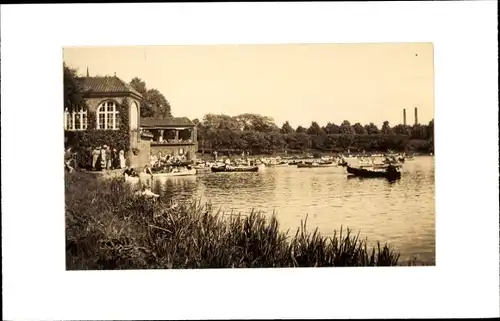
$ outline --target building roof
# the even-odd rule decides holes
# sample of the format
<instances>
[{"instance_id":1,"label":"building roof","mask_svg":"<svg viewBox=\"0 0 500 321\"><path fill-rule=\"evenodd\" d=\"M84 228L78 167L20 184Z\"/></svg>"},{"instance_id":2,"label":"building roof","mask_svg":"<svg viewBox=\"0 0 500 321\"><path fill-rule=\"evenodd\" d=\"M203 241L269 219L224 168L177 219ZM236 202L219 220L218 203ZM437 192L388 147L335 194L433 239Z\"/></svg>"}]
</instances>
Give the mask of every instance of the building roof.
<instances>
[{"instance_id":1,"label":"building roof","mask_svg":"<svg viewBox=\"0 0 500 321\"><path fill-rule=\"evenodd\" d=\"M139 97L143 96L138 92L131 86L127 83L115 76L105 76L103 77L81 77L77 78L81 85L85 93L98 93L121 94L125 93L137 95Z\"/></svg>"},{"instance_id":2,"label":"building roof","mask_svg":"<svg viewBox=\"0 0 500 321\"><path fill-rule=\"evenodd\" d=\"M144 118L141 117L140 126L144 128L149 128L172 127L178 127L176 126L185 127L195 127L194 123L187 117L178 117L160 118L156 118L152 117Z\"/></svg>"}]
</instances>

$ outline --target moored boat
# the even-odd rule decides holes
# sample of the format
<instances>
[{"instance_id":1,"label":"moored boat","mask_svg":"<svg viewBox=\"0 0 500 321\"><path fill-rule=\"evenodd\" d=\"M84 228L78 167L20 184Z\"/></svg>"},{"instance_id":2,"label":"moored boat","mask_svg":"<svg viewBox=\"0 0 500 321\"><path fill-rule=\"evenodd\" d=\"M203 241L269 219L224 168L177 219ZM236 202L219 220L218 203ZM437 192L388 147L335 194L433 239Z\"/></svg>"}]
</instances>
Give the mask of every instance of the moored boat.
<instances>
[{"instance_id":1,"label":"moored boat","mask_svg":"<svg viewBox=\"0 0 500 321\"><path fill-rule=\"evenodd\" d=\"M297 168L317 168L330 167L334 167L338 165L332 162L314 162L312 163L299 163L297 164Z\"/></svg>"},{"instance_id":2,"label":"moored boat","mask_svg":"<svg viewBox=\"0 0 500 321\"><path fill-rule=\"evenodd\" d=\"M393 166L397 168L400 168L404 165L402 164L393 164L377 163L373 163L371 164L365 164L359 165L359 168L367 168L380 169L384 169L390 166Z\"/></svg>"},{"instance_id":3,"label":"moored boat","mask_svg":"<svg viewBox=\"0 0 500 321\"><path fill-rule=\"evenodd\" d=\"M285 167L289 166L288 162L282 162L275 164L269 163L271 164L266 164L266 166L271 167Z\"/></svg>"},{"instance_id":4,"label":"moored boat","mask_svg":"<svg viewBox=\"0 0 500 321\"><path fill-rule=\"evenodd\" d=\"M192 168L193 169L189 169L169 172L161 172L153 173L152 178L155 179L159 179L168 177L187 176L191 176L196 175L197 171L196 169ZM141 179L140 178L139 176L131 176L127 174L125 174L125 181L132 182L137 182Z\"/></svg>"},{"instance_id":5,"label":"moored boat","mask_svg":"<svg viewBox=\"0 0 500 321\"><path fill-rule=\"evenodd\" d=\"M153 174L153 177L162 177L181 176L189 176L196 175L197 171L197 169L192 168L190 169L182 170L174 172L164 173L159 173Z\"/></svg>"},{"instance_id":6,"label":"moored boat","mask_svg":"<svg viewBox=\"0 0 500 321\"><path fill-rule=\"evenodd\" d=\"M197 174L203 173L207 173L212 171L211 170L209 166L194 166L194 170L195 168L197 172Z\"/></svg>"},{"instance_id":7,"label":"moored boat","mask_svg":"<svg viewBox=\"0 0 500 321\"><path fill-rule=\"evenodd\" d=\"M258 172L259 168L258 166L235 166L223 165L221 166L215 166L211 167L211 171L214 172Z\"/></svg>"},{"instance_id":8,"label":"moored boat","mask_svg":"<svg viewBox=\"0 0 500 321\"><path fill-rule=\"evenodd\" d=\"M386 170L380 171L369 170L361 168L355 168L348 165L346 166L348 174L350 174L358 177L367 178L385 178L389 180L397 180L401 178L401 172L398 171L395 166L389 167Z\"/></svg>"}]
</instances>

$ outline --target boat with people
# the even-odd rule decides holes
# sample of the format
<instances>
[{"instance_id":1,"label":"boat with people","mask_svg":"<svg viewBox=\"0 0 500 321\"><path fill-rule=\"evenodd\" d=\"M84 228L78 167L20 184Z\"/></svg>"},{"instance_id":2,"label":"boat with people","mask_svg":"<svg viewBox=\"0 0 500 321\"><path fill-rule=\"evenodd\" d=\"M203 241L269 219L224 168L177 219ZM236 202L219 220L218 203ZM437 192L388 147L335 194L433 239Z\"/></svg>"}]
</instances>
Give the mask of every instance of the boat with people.
<instances>
[{"instance_id":1,"label":"boat with people","mask_svg":"<svg viewBox=\"0 0 500 321\"><path fill-rule=\"evenodd\" d=\"M274 164L272 163L266 164L267 167L288 167L289 165L289 163L287 162L281 162L279 163Z\"/></svg>"},{"instance_id":2,"label":"boat with people","mask_svg":"<svg viewBox=\"0 0 500 321\"><path fill-rule=\"evenodd\" d=\"M141 175L148 178L157 179L165 178L169 177L186 176L192 176L197 174L197 170L194 168L187 168L175 167L169 171L159 172L154 172L142 173L138 174L135 170L131 169L126 169L124 173L125 181L133 183L141 181Z\"/></svg>"},{"instance_id":3,"label":"boat with people","mask_svg":"<svg viewBox=\"0 0 500 321\"><path fill-rule=\"evenodd\" d=\"M362 168L357 168L346 165L347 173L354 176L364 178L385 178L389 180L397 180L401 178L401 172L394 166L389 166L384 170L380 171L374 170L370 170Z\"/></svg>"},{"instance_id":4,"label":"boat with people","mask_svg":"<svg viewBox=\"0 0 500 321\"><path fill-rule=\"evenodd\" d=\"M345 159L341 159L343 160L339 161L337 165L342 167L346 167L348 164L346 160Z\"/></svg>"},{"instance_id":5,"label":"boat with people","mask_svg":"<svg viewBox=\"0 0 500 321\"><path fill-rule=\"evenodd\" d=\"M223 165L213 166L211 167L211 171L215 173L220 172L258 172L259 170L259 166L234 166L225 164Z\"/></svg>"},{"instance_id":6,"label":"boat with people","mask_svg":"<svg viewBox=\"0 0 500 321\"><path fill-rule=\"evenodd\" d=\"M194 170L195 168L197 172L197 174L203 173L206 173L211 172L211 164L207 164L209 163L205 164L198 164L193 166Z\"/></svg>"},{"instance_id":7,"label":"boat with people","mask_svg":"<svg viewBox=\"0 0 500 321\"><path fill-rule=\"evenodd\" d=\"M385 169L390 166L395 166L393 167L399 168L403 167L403 164L397 163L390 164L382 163L374 163L370 164L363 164L359 165L359 168L366 168L381 169Z\"/></svg>"},{"instance_id":8,"label":"boat with people","mask_svg":"<svg viewBox=\"0 0 500 321\"><path fill-rule=\"evenodd\" d=\"M178 167L182 167L193 166L193 162L191 161L180 161L178 162L174 162L168 163L169 166Z\"/></svg>"},{"instance_id":9,"label":"boat with people","mask_svg":"<svg viewBox=\"0 0 500 321\"><path fill-rule=\"evenodd\" d=\"M281 158L276 158L274 159L268 159L268 160L264 162L265 166L270 167L282 167L289 166L289 161L281 160Z\"/></svg>"},{"instance_id":10,"label":"boat with people","mask_svg":"<svg viewBox=\"0 0 500 321\"><path fill-rule=\"evenodd\" d=\"M336 163L330 162L314 162L310 163L309 162L305 163L299 163L297 164L297 168L315 168L332 167L336 167L337 165Z\"/></svg>"}]
</instances>

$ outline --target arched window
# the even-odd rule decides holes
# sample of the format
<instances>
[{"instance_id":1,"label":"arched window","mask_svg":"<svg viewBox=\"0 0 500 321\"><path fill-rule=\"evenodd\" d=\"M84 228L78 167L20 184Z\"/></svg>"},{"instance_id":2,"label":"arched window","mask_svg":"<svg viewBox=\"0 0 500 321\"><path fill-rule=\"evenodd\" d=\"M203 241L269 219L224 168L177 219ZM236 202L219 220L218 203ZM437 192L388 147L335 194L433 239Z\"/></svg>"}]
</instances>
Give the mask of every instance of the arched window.
<instances>
[{"instance_id":1,"label":"arched window","mask_svg":"<svg viewBox=\"0 0 500 321\"><path fill-rule=\"evenodd\" d=\"M119 129L120 123L119 112L118 112L116 103L113 101L106 101L101 104L98 108L96 113L97 129L107 129L114 130Z\"/></svg>"},{"instance_id":2,"label":"arched window","mask_svg":"<svg viewBox=\"0 0 500 321\"><path fill-rule=\"evenodd\" d=\"M67 108L65 111L64 114L64 129L70 131L86 130L87 128L87 111L84 107L79 110L75 110L70 113Z\"/></svg>"}]
</instances>

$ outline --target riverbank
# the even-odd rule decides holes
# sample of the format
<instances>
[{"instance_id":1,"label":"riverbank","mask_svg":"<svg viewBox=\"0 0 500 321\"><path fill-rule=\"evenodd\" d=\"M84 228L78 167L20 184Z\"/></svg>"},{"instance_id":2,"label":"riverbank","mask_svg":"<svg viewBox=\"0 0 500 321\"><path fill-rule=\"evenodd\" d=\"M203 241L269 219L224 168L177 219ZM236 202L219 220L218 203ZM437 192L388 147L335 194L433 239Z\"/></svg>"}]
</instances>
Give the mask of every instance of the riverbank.
<instances>
[{"instance_id":1,"label":"riverbank","mask_svg":"<svg viewBox=\"0 0 500 321\"><path fill-rule=\"evenodd\" d=\"M99 269L193 268L303 267L324 266L378 266L415 265L415 261L399 262L399 255L386 245L368 249L365 241L348 230L341 231L330 238L323 237L317 232L307 233L304 224L291 234L281 231L277 218L267 218L255 212L248 216L233 216L215 212L210 207L195 203L172 204L171 200L161 199L155 202L134 195L129 186L119 179L97 180L91 176L75 173L66 175L65 182L66 206L66 265L68 270Z\"/></svg>"}]
</instances>

